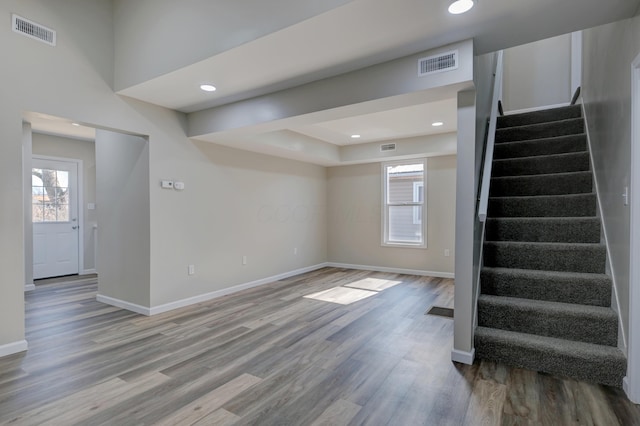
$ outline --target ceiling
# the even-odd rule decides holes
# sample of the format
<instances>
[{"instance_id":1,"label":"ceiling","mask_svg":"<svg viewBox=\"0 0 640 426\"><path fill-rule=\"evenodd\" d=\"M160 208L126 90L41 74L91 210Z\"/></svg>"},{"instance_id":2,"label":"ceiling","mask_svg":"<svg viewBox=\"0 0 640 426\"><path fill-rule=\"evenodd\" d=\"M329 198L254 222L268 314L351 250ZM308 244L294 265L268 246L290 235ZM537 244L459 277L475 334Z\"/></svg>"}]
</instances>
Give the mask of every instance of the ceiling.
<instances>
[{"instance_id":1,"label":"ceiling","mask_svg":"<svg viewBox=\"0 0 640 426\"><path fill-rule=\"evenodd\" d=\"M31 124L33 132L60 136L91 141L95 140L95 128L82 125L69 119L62 118L40 113L28 112L24 114L24 119Z\"/></svg>"},{"instance_id":2,"label":"ceiling","mask_svg":"<svg viewBox=\"0 0 640 426\"><path fill-rule=\"evenodd\" d=\"M171 70L119 90L118 94L183 112L187 114L282 90L467 39L474 39L475 53L482 54L594 26L632 16L638 12L640 0L482 0L467 14L454 16L446 13L450 0L337 0L323 8L314 9L312 0L298 0L296 8L309 7L309 13L293 24L280 19L284 12L276 8L269 12L254 13L241 24L232 26L227 38L242 40L234 45L218 37L209 39L212 54L204 59L187 61L181 49L165 49L166 63L174 64ZM215 135L205 135L197 139L275 155L281 155L272 143L274 138L294 140L296 144L330 144L338 147L456 131L456 100L453 92L449 98L418 105L399 106L372 114L352 108L349 116L328 121L318 114L318 122L300 124L297 120L283 121L280 129L262 133L255 129L243 129L220 138ZM91 138L90 129L71 126L69 120L32 116L33 128L48 133L65 134L81 138ZM206 20L195 6L206 4L199 0L186 0L182 2L158 2L153 14L171 16L175 8L182 8L181 14ZM152 30L142 25L133 29L149 40L166 29L164 25L154 25ZM253 28L264 25L265 20L274 20L273 30L247 38ZM218 90L208 93L200 90L199 85L204 82L215 84ZM122 15L126 15L126 7L137 7L138 2L120 1ZM203 29L182 28L181 40ZM223 13L211 17L211 26L216 26L216 19L227 19ZM326 164L324 160L300 157L303 161ZM444 122L442 127L432 127L434 121ZM361 134L359 139L350 138L352 134ZM159 34L166 38L172 34Z\"/></svg>"}]
</instances>

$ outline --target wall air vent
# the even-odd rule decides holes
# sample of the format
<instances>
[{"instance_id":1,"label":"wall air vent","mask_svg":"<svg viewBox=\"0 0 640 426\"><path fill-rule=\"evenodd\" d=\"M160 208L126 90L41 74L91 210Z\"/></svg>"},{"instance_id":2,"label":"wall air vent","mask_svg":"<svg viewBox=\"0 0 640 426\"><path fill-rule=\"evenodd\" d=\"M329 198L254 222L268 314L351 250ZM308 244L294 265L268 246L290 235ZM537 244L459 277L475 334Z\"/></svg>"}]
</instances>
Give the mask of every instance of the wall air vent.
<instances>
[{"instance_id":1,"label":"wall air vent","mask_svg":"<svg viewBox=\"0 0 640 426\"><path fill-rule=\"evenodd\" d=\"M384 144L380 145L380 151L382 152L391 151L395 151L396 149L396 144L394 143L387 143L389 144Z\"/></svg>"},{"instance_id":2,"label":"wall air vent","mask_svg":"<svg viewBox=\"0 0 640 426\"><path fill-rule=\"evenodd\" d=\"M12 30L17 33L45 43L55 47L56 44L56 33L55 31L17 15L13 14L12 17Z\"/></svg>"},{"instance_id":3,"label":"wall air vent","mask_svg":"<svg viewBox=\"0 0 640 426\"><path fill-rule=\"evenodd\" d=\"M419 59L418 62L418 74L420 77L440 72L454 70L458 68L458 51L456 50L440 54Z\"/></svg>"}]
</instances>

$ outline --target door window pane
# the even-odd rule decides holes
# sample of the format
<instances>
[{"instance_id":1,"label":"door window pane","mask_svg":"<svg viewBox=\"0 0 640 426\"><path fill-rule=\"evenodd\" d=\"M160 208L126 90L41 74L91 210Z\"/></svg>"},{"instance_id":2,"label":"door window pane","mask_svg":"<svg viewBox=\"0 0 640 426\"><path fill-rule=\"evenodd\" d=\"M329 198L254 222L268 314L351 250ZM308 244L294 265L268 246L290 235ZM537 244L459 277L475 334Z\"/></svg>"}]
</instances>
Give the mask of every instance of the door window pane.
<instances>
[{"instance_id":1,"label":"door window pane","mask_svg":"<svg viewBox=\"0 0 640 426\"><path fill-rule=\"evenodd\" d=\"M67 222L70 220L69 197L69 171L62 170L44 169L32 168L32 218L33 222Z\"/></svg>"}]
</instances>

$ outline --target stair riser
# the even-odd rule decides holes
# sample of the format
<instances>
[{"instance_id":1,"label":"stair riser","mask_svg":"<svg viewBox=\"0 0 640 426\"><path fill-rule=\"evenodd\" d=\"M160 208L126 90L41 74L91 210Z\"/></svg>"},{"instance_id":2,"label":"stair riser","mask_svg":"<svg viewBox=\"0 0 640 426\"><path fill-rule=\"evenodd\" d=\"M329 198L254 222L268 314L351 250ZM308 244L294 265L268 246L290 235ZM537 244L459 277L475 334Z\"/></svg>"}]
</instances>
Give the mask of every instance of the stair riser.
<instances>
[{"instance_id":1,"label":"stair riser","mask_svg":"<svg viewBox=\"0 0 640 426\"><path fill-rule=\"evenodd\" d=\"M579 196L563 197L515 198L492 199L489 204L488 213L489 217L587 217L596 215L596 199L595 194L588 194Z\"/></svg>"},{"instance_id":2,"label":"stair riser","mask_svg":"<svg viewBox=\"0 0 640 426\"><path fill-rule=\"evenodd\" d=\"M496 267L556 271L595 273L601 274L605 273L606 249L602 246L560 246L546 245L542 247L535 245L526 245L503 243L504 244L486 243L484 247L484 265L488 267Z\"/></svg>"},{"instance_id":3,"label":"stair riser","mask_svg":"<svg viewBox=\"0 0 640 426\"><path fill-rule=\"evenodd\" d=\"M569 106L570 107L556 108L547 110L532 112L524 114L517 114L498 117L497 128L501 128L534 124L552 121L562 120L581 117L581 107L577 105Z\"/></svg>"},{"instance_id":4,"label":"stair riser","mask_svg":"<svg viewBox=\"0 0 640 426\"><path fill-rule=\"evenodd\" d=\"M621 387L626 370L626 363L622 360L598 359L586 359L577 354L564 354L550 353L544 349L532 348L525 348L505 342L488 340L476 335L475 341L476 357L480 359L486 359L516 367L549 373L572 378L593 383L598 383L610 386Z\"/></svg>"},{"instance_id":5,"label":"stair riser","mask_svg":"<svg viewBox=\"0 0 640 426\"><path fill-rule=\"evenodd\" d=\"M525 309L506 306L487 304L480 301L478 307L478 325L480 326L524 333L564 339L569 340L611 346L617 346L617 318L573 315L566 312L556 312L538 311L534 309Z\"/></svg>"},{"instance_id":6,"label":"stair riser","mask_svg":"<svg viewBox=\"0 0 640 426\"><path fill-rule=\"evenodd\" d=\"M486 224L486 241L510 241L543 242L586 243L600 243L600 223L598 219L555 220L557 221L528 219L516 220L511 220L489 219Z\"/></svg>"},{"instance_id":7,"label":"stair riser","mask_svg":"<svg viewBox=\"0 0 640 426\"><path fill-rule=\"evenodd\" d=\"M490 186L490 196L494 197L505 196L524 196L547 195L564 195L571 194L588 193L592 192L592 175L588 172L581 173L533 176L492 178Z\"/></svg>"},{"instance_id":8,"label":"stair riser","mask_svg":"<svg viewBox=\"0 0 640 426\"><path fill-rule=\"evenodd\" d=\"M506 128L497 130L495 139L496 143L537 139L580 134L584 133L584 123L582 119L572 119L568 120L548 123L536 124L528 126Z\"/></svg>"},{"instance_id":9,"label":"stair riser","mask_svg":"<svg viewBox=\"0 0 640 426\"><path fill-rule=\"evenodd\" d=\"M581 152L587 150L586 135L572 135L563 137L506 143L500 143L495 145L494 152L494 159L500 159L526 157L538 155L549 155L573 152Z\"/></svg>"},{"instance_id":10,"label":"stair riser","mask_svg":"<svg viewBox=\"0 0 640 426\"><path fill-rule=\"evenodd\" d=\"M541 277L520 276L506 272L498 273L483 271L481 275L481 293L498 296L568 303L607 307L611 306L611 284L609 279L591 279L587 280L560 278L556 277L548 279Z\"/></svg>"},{"instance_id":11,"label":"stair riser","mask_svg":"<svg viewBox=\"0 0 640 426\"><path fill-rule=\"evenodd\" d=\"M492 176L496 177L505 176L515 176L560 173L584 171L590 170L590 162L588 152L582 153L568 154L549 157L532 157L517 159L500 160L494 161L492 169Z\"/></svg>"}]
</instances>

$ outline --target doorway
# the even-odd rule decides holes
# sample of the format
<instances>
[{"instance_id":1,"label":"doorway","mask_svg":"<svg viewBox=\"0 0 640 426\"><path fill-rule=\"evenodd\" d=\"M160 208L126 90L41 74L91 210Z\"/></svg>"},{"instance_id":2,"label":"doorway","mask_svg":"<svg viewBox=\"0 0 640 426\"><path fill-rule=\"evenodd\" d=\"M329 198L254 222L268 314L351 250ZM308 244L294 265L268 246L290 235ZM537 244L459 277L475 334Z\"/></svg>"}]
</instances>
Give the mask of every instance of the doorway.
<instances>
[{"instance_id":1,"label":"doorway","mask_svg":"<svg viewBox=\"0 0 640 426\"><path fill-rule=\"evenodd\" d=\"M82 170L81 160L59 159L34 156L32 161L31 178L31 211L33 227L33 278L38 279L68 275L74 275L80 273L80 243L82 231L82 221L79 212L79 203L81 195L79 174Z\"/></svg>"}]
</instances>

